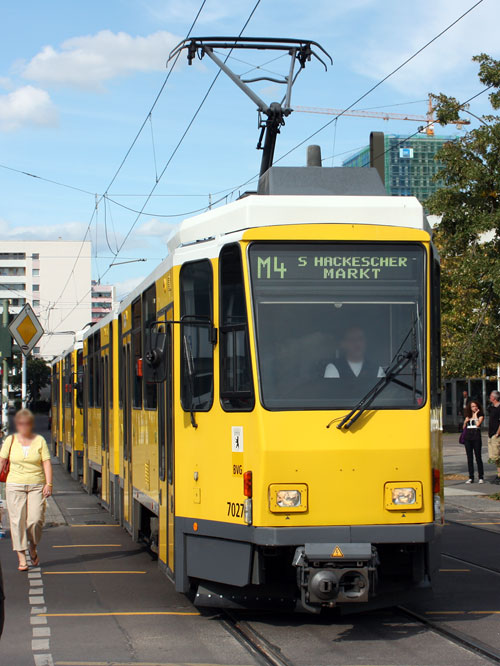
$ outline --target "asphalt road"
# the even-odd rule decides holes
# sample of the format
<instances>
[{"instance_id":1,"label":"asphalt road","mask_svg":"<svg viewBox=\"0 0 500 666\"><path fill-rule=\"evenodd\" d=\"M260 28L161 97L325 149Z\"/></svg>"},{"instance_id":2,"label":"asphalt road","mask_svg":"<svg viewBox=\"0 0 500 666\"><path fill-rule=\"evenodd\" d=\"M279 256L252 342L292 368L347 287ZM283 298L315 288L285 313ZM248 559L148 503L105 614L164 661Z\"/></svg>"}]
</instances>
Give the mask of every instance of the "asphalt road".
<instances>
[{"instance_id":1,"label":"asphalt road","mask_svg":"<svg viewBox=\"0 0 500 666\"><path fill-rule=\"evenodd\" d=\"M4 570L7 599L5 631L0 650L0 666L167 666L191 664L249 666L263 662L226 625L222 614L198 611L185 596L177 594L148 551L132 541L127 533L113 522L94 497L89 496L55 464L55 498L59 509L52 512L52 527L47 528L40 548L41 568L27 575L18 573L10 539L0 540L0 556ZM293 615L274 613L243 615L244 620L287 665L304 666L473 666L489 662L394 608L344 617ZM411 606L422 616L491 646L500 653L500 534L482 526L448 523L444 530L443 561L433 600ZM484 516L468 512L470 522L484 522Z\"/></svg>"}]
</instances>

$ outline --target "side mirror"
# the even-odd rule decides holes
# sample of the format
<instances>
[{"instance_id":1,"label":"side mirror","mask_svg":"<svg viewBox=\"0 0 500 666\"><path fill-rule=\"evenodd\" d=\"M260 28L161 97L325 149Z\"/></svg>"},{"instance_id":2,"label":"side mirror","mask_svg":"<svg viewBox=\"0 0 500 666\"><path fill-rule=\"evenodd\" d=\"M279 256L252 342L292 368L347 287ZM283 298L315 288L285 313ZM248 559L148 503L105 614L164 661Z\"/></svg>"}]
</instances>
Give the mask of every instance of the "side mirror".
<instances>
[{"instance_id":1,"label":"side mirror","mask_svg":"<svg viewBox=\"0 0 500 666\"><path fill-rule=\"evenodd\" d=\"M145 382L150 383L161 383L166 380L167 374L166 341L166 329L167 323L155 321L145 330L145 348L143 370L143 377Z\"/></svg>"}]
</instances>

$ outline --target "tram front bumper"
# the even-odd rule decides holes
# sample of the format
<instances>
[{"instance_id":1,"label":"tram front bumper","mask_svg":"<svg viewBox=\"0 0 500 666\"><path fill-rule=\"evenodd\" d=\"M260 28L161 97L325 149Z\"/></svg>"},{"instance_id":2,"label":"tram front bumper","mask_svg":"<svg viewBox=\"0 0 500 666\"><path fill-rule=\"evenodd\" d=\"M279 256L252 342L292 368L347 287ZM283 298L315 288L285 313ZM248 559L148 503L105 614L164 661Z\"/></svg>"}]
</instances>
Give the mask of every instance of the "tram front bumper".
<instances>
[{"instance_id":1,"label":"tram front bumper","mask_svg":"<svg viewBox=\"0 0 500 666\"><path fill-rule=\"evenodd\" d=\"M308 543L303 546L297 547L293 560L293 565L297 570L297 581L301 594L302 604L306 609L316 611L325 606L332 607L338 603L366 602L375 585L378 561L377 550L369 543Z\"/></svg>"}]
</instances>

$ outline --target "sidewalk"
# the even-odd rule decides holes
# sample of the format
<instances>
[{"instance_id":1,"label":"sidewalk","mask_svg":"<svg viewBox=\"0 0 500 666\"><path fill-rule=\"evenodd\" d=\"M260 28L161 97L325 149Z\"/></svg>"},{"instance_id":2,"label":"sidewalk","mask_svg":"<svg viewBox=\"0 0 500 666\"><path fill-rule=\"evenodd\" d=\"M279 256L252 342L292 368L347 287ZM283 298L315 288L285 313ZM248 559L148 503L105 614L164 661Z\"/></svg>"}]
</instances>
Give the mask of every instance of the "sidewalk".
<instances>
[{"instance_id":1,"label":"sidewalk","mask_svg":"<svg viewBox=\"0 0 500 666\"><path fill-rule=\"evenodd\" d=\"M493 522L497 522L500 529L500 501L491 500L489 496L500 492L500 486L489 482L497 475L494 467L487 463L488 456L485 437L483 435L483 460L485 468L485 484L478 485L477 481L471 485L466 485L465 482L468 478L467 461L464 446L459 443L459 433L444 433L443 438L444 472L445 486L444 492L445 498L446 515L452 520L456 519L471 522L475 518L479 521L487 523L489 518Z\"/></svg>"}]
</instances>

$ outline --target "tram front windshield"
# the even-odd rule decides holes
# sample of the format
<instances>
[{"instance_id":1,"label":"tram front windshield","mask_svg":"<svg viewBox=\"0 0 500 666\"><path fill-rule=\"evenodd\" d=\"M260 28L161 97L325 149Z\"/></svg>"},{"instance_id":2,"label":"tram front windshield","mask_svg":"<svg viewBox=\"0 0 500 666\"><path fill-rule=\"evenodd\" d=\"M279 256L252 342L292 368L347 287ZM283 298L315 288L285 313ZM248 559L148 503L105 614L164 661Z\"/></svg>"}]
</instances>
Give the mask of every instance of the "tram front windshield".
<instances>
[{"instance_id":1,"label":"tram front windshield","mask_svg":"<svg viewBox=\"0 0 500 666\"><path fill-rule=\"evenodd\" d=\"M272 410L330 409L352 407L407 354L413 359L385 386L370 407L381 409L416 409L424 405L425 339L424 277L425 251L420 244L370 243L252 243L249 254L261 397L263 405Z\"/></svg>"}]
</instances>

